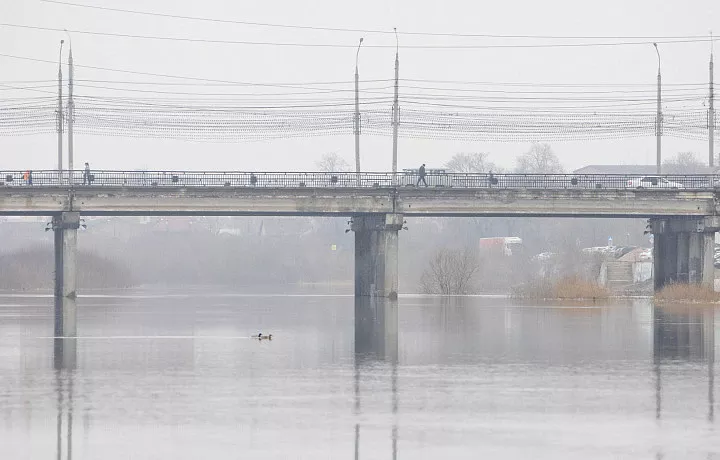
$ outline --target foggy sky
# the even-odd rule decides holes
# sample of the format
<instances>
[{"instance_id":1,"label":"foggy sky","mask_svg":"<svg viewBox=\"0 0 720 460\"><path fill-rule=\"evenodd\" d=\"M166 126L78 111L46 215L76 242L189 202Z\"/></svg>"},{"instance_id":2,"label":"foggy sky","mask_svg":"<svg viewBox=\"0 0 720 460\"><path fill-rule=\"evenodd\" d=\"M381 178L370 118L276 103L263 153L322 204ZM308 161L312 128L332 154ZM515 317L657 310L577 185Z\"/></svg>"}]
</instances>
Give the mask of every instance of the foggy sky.
<instances>
[{"instance_id":1,"label":"foggy sky","mask_svg":"<svg viewBox=\"0 0 720 460\"><path fill-rule=\"evenodd\" d=\"M336 0L293 1L181 0L74 0L78 3L195 16L298 25L407 31L568 36L648 36L705 35L714 27L720 36L720 2L709 0L678 2L650 0L611 0L593 3L568 0L497 2L460 1L376 0L343 3ZM73 34L72 43L76 64L234 81L272 83L347 81L347 89L352 89L355 55L353 48L282 47L154 41ZM502 82L655 84L657 59L653 46L592 47L588 48L432 50L402 49L405 44L504 44L510 40L400 36L401 78ZM76 136L76 168L87 160L97 169L167 169L312 170L319 155L335 151L353 165L354 145L352 136L219 144L81 136ZM250 41L356 44L361 35L365 45L394 45L393 35L316 31L197 22L91 10L27 0L0 0L0 22L15 24L120 33ZM649 137L634 140L551 143L568 170L588 164L617 163L655 163L655 138ZM488 151L493 161L505 167L513 167L515 155L528 149L529 143L502 144L399 139L399 169L427 163L429 167L440 166L457 152ZM52 169L56 167L56 136L48 135L0 139L0 169ZM663 84L707 82L709 50L707 43L661 45ZM62 33L0 27L0 53L57 61L59 40L68 38ZM0 83L30 80L55 80L58 66L0 57ZM394 48L367 48L360 50L360 80L393 78ZM362 136L363 170L390 170L391 138ZM702 161L707 161L707 143L663 138L664 158L684 150L694 150ZM75 77L127 81L160 81L164 79L77 68ZM78 89L77 93L124 97L129 93L97 89ZM0 90L0 97L31 97L40 93ZM268 88L238 87L227 91L246 92L268 92Z\"/></svg>"}]
</instances>

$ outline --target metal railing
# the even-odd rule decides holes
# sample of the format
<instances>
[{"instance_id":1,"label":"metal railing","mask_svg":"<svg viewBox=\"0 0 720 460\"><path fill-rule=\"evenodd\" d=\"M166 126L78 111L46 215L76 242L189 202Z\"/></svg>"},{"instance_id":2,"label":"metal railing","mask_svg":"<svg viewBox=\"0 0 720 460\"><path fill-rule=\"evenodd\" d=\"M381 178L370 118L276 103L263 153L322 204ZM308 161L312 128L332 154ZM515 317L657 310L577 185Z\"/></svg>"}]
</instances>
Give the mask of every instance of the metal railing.
<instances>
[{"instance_id":1,"label":"metal railing","mask_svg":"<svg viewBox=\"0 0 720 460\"><path fill-rule=\"evenodd\" d=\"M89 175L82 171L65 171L61 174L56 170L38 171L0 171L0 187L187 187L329 188L393 188L393 174L386 172L369 172L357 174L353 172L232 172L210 171L113 171L103 170L91 171ZM440 189L445 188L468 189L644 189L714 189L720 182L720 175L633 175L615 174L611 175L533 174L449 173L427 173L424 183L415 172L404 172L396 174L398 188Z\"/></svg>"}]
</instances>

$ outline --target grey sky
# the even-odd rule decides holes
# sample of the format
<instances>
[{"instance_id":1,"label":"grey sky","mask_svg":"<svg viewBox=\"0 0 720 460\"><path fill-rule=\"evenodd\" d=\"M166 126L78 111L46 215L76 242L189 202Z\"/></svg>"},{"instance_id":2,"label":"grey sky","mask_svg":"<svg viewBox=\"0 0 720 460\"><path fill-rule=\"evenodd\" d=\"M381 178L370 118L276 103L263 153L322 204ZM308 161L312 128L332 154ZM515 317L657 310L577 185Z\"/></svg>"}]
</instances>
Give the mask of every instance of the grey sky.
<instances>
[{"instance_id":1,"label":"grey sky","mask_svg":"<svg viewBox=\"0 0 720 460\"><path fill-rule=\"evenodd\" d=\"M486 2L449 0L444 2L367 0L361 2L317 1L264 1L206 0L200 3L182 0L124 1L79 0L75 3L195 16L273 23L348 28L433 32L575 36L648 36L706 35L720 19L720 2L711 0L693 1L611 0L593 3L568 0L499 2ZM347 81L347 89L352 89L355 53L353 48L284 47L166 42L72 34L72 45L76 64L234 81L273 83ZM421 50L402 48L411 44L452 45L521 43L508 40L404 36L400 36L401 78L495 82L655 84L657 59L652 46L530 49ZM334 151L353 164L353 138L348 136L221 144L83 136L76 136L76 166L88 160L95 168L204 169L253 169L258 170L313 169L315 160L323 153ZM0 17L4 23L131 34L175 36L212 39L355 45L362 34L366 45L394 45L393 35L314 31L209 23L91 10L27 0L0 0ZM456 152L489 151L494 162L510 168L516 155L528 149L528 143L489 143L400 139L398 167L439 166ZM565 165L571 169L593 163L654 163L655 138L647 137L633 140L551 143ZM0 138L0 167L7 169L51 169L56 167L56 140L54 136ZM703 83L707 81L709 47L707 43L662 45L663 83ZM0 27L0 53L56 61L61 33ZM1 82L55 79L57 66L0 57ZM361 80L393 78L394 48L367 48L360 52ZM391 138L362 136L362 161L364 170L390 170ZM166 81L170 80L77 68L76 78L128 81ZM681 150L694 150L703 161L707 156L707 143L665 138L663 151L666 158ZM78 87L79 94L125 97L162 97L157 95ZM214 92L269 92L267 87L210 88ZM33 91L0 91L0 97L33 97ZM204 91L195 87L183 87L182 91ZM159 89L151 86L133 86L137 89Z\"/></svg>"}]
</instances>

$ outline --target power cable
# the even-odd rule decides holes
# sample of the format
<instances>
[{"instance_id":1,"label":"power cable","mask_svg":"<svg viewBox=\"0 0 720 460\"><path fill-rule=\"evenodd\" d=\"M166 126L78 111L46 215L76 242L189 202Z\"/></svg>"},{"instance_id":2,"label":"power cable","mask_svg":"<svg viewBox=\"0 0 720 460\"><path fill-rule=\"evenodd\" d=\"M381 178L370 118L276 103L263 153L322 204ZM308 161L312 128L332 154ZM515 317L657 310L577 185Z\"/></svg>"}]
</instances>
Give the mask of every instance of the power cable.
<instances>
[{"instance_id":1,"label":"power cable","mask_svg":"<svg viewBox=\"0 0 720 460\"><path fill-rule=\"evenodd\" d=\"M187 20L217 23L291 29L323 31L389 35L395 32L390 30L328 27L267 23L181 15L137 10L124 9L83 4L56 0L39 0L44 3L112 12ZM453 37L482 38L562 40L584 40L588 39L601 40L649 40L656 42L663 39L675 40L680 39L698 39L706 41L712 40L706 35L669 36L663 37L639 36L561 36L539 35L513 35L442 33L410 31L404 31L397 34L407 35Z\"/></svg>"},{"instance_id":2,"label":"power cable","mask_svg":"<svg viewBox=\"0 0 720 460\"><path fill-rule=\"evenodd\" d=\"M149 35L143 35L82 30L72 30L48 27L4 23L0 23L0 26L37 30L59 32L68 32L75 34L160 41L184 42L214 44L219 44L308 48L335 48L352 49L356 48L357 44L319 43L274 42L210 39ZM482 44L460 45L404 45L402 49L441 50L486 49L522 49L555 48L597 47L632 46L645 46L653 44L676 44L720 42L720 38L706 38L647 39L635 41L560 43L526 44ZM397 45L368 44L363 48L394 49Z\"/></svg>"}]
</instances>

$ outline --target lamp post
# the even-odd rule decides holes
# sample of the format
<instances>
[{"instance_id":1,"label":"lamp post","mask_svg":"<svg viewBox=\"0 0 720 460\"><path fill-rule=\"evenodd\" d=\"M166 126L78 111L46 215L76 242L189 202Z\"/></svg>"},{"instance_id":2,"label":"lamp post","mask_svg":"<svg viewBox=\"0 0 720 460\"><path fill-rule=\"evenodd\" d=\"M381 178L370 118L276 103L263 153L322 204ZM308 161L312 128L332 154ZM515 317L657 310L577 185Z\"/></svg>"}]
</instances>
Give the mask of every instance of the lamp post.
<instances>
[{"instance_id":1,"label":"lamp post","mask_svg":"<svg viewBox=\"0 0 720 460\"><path fill-rule=\"evenodd\" d=\"M360 132L361 128L360 123L359 96L359 80L358 61L360 48L363 42L363 38L360 38L356 54L355 81L355 111L354 124L355 146L355 157L357 181L357 185L360 186Z\"/></svg>"},{"instance_id":2,"label":"lamp post","mask_svg":"<svg viewBox=\"0 0 720 460\"><path fill-rule=\"evenodd\" d=\"M396 28L394 29L396 40L396 48L395 71L394 91L393 114L393 120L392 124L393 128L393 141L392 164L393 185L397 185L397 160L398 138L399 116L399 103L398 99L399 79L399 42Z\"/></svg>"},{"instance_id":3,"label":"lamp post","mask_svg":"<svg viewBox=\"0 0 720 460\"><path fill-rule=\"evenodd\" d=\"M71 38L66 29L69 40L69 56L68 63L69 67L68 76L69 80L68 85L67 123L68 133L68 159L69 181L71 186L73 185L74 167L74 134L73 130L74 126L74 101L73 97L74 87L74 70Z\"/></svg>"},{"instance_id":4,"label":"lamp post","mask_svg":"<svg viewBox=\"0 0 720 460\"><path fill-rule=\"evenodd\" d=\"M63 143L62 135L63 129L63 118L62 95L62 62L61 62L64 40L60 40L60 45L58 65L58 97L57 120L58 148L58 182L62 184L62 175L63 165L62 161Z\"/></svg>"},{"instance_id":5,"label":"lamp post","mask_svg":"<svg viewBox=\"0 0 720 460\"><path fill-rule=\"evenodd\" d=\"M659 51L657 43L652 43L656 51L658 59L657 90L657 103L656 126L656 150L657 174L661 175L661 147L662 125L661 93L661 64Z\"/></svg>"},{"instance_id":6,"label":"lamp post","mask_svg":"<svg viewBox=\"0 0 720 460\"><path fill-rule=\"evenodd\" d=\"M714 100L714 96L713 53L712 47L711 49L709 68L709 104L708 121L709 129L708 133L709 147L709 165L712 169L714 165L714 139L715 119ZM711 47L712 45L712 34L711 36Z\"/></svg>"}]
</instances>

